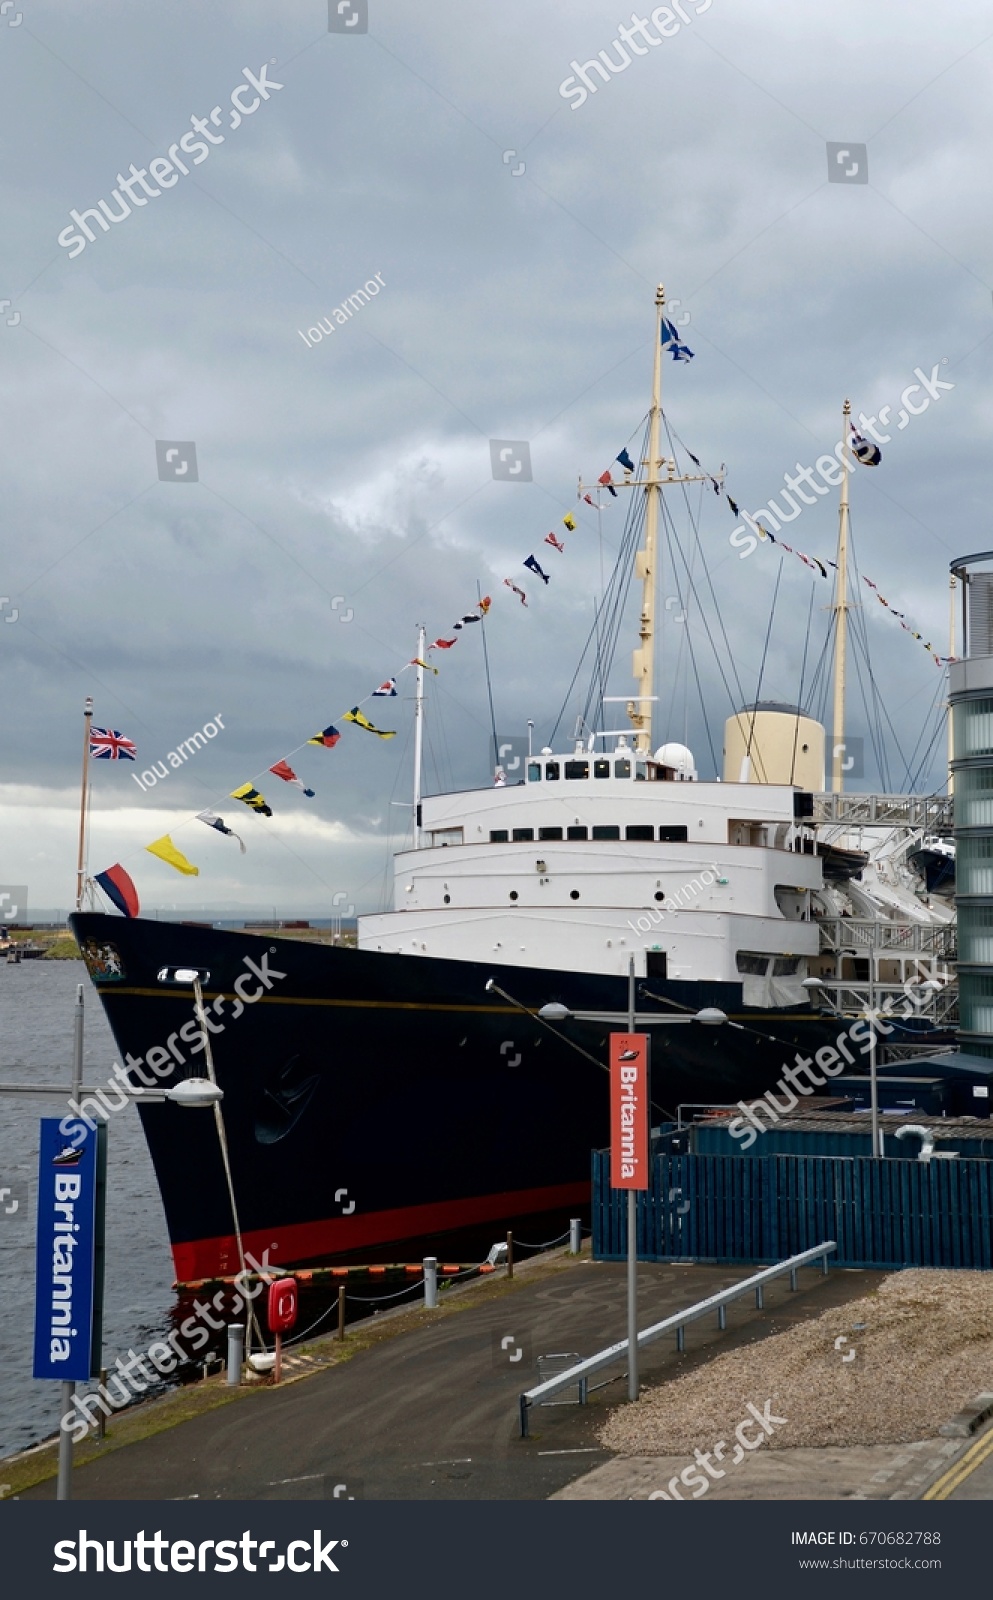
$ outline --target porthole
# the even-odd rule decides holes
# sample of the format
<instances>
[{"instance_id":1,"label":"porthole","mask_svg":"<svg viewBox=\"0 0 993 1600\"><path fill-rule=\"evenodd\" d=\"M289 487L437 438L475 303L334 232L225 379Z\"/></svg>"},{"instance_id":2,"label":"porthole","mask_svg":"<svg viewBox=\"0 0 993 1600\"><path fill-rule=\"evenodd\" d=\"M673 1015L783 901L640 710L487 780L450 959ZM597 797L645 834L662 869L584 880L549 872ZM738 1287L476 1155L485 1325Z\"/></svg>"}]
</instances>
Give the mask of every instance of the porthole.
<instances>
[{"instance_id":1,"label":"porthole","mask_svg":"<svg viewBox=\"0 0 993 1600\"><path fill-rule=\"evenodd\" d=\"M574 889L575 890L570 891L570 898L573 900L577 900L581 897L579 891Z\"/></svg>"},{"instance_id":2,"label":"porthole","mask_svg":"<svg viewBox=\"0 0 993 1600\"><path fill-rule=\"evenodd\" d=\"M658 902L664 901L664 894L660 891L656 891L654 895L654 899Z\"/></svg>"},{"instance_id":3,"label":"porthole","mask_svg":"<svg viewBox=\"0 0 993 1600\"><path fill-rule=\"evenodd\" d=\"M517 901L518 897L518 891L510 891L509 895L510 901Z\"/></svg>"},{"instance_id":4,"label":"porthole","mask_svg":"<svg viewBox=\"0 0 993 1600\"><path fill-rule=\"evenodd\" d=\"M446 905L451 903L451 895L446 893L443 898Z\"/></svg>"}]
</instances>

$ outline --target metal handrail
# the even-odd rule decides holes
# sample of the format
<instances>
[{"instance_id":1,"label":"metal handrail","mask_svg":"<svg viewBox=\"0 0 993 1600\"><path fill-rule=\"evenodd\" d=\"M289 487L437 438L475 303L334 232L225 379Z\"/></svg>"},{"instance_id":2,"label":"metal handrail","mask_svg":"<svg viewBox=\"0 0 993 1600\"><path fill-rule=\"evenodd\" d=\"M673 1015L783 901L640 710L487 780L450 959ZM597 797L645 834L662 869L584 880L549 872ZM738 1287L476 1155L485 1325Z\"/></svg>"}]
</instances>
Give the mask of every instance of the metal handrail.
<instances>
[{"instance_id":1,"label":"metal handrail","mask_svg":"<svg viewBox=\"0 0 993 1600\"><path fill-rule=\"evenodd\" d=\"M812 920L820 931L822 950L865 947L898 952L919 952L945 954L956 949L957 929L955 924L929 924L917 922L900 922L855 918L817 918Z\"/></svg>"},{"instance_id":2,"label":"metal handrail","mask_svg":"<svg viewBox=\"0 0 993 1600\"><path fill-rule=\"evenodd\" d=\"M808 820L815 825L836 824L871 826L908 826L921 829L925 832L951 835L953 824L953 798L949 796L928 796L849 793L838 794L820 792L813 795L813 816Z\"/></svg>"},{"instance_id":3,"label":"metal handrail","mask_svg":"<svg viewBox=\"0 0 993 1600\"><path fill-rule=\"evenodd\" d=\"M673 1330L677 1335L677 1349L684 1349L684 1326L717 1310L719 1329L726 1329L726 1305L754 1290L758 1309L762 1309L764 1284L789 1273L791 1289L796 1290L798 1269L821 1259L823 1275L828 1273L828 1256L838 1250L836 1241L827 1241L819 1245L763 1270L734 1286L695 1304L640 1332L637 1337L638 1350ZM537 1385L519 1396L521 1438L527 1438L530 1407L575 1384L585 1385L587 1377L625 1357L629 1341L625 1338L555 1377Z\"/></svg>"}]
</instances>

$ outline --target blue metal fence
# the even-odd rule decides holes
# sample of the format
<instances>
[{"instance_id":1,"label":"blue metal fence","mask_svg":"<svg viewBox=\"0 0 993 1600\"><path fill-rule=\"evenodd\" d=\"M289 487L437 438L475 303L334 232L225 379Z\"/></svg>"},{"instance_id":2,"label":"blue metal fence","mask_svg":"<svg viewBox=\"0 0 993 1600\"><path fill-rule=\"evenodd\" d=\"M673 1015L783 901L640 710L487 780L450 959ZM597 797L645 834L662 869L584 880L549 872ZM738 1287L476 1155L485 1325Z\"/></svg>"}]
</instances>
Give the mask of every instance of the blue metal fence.
<instances>
[{"instance_id":1,"label":"blue metal fence","mask_svg":"<svg viewBox=\"0 0 993 1600\"><path fill-rule=\"evenodd\" d=\"M928 1267L993 1269L993 1161L960 1159L929 1161L831 1157L680 1155L662 1153L652 1161L652 1187L638 1196L638 1254L642 1260L703 1259L724 1262L775 1262L811 1248L824 1239L837 1240L837 1265L852 1267ZM623 1259L626 1253L626 1192L610 1189L610 1152L593 1153L593 1255L601 1260Z\"/></svg>"}]
</instances>

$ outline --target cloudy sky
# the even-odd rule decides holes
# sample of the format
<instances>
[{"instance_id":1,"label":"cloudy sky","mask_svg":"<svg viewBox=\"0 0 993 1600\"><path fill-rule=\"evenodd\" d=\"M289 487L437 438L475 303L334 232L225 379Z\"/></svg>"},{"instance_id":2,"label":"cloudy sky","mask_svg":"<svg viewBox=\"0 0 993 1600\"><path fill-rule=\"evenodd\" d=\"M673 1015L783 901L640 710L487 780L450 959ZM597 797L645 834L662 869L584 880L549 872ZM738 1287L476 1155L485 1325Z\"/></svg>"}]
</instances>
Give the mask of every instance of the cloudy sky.
<instances>
[{"instance_id":1,"label":"cloudy sky","mask_svg":"<svg viewBox=\"0 0 993 1600\"><path fill-rule=\"evenodd\" d=\"M5 204L0 350L5 412L0 634L4 736L0 772L0 883L28 884L32 908L65 907L72 897L83 703L138 744L140 773L219 713L225 726L207 748L144 794L129 763L95 765L90 869L125 863L148 909L246 908L315 914L378 907L389 885L388 859L409 821L413 673L401 677L402 699L365 705L391 742L348 728L335 751L303 750L293 763L318 797L257 777L277 816L256 818L225 796L356 703L413 655L419 620L437 637L483 592L495 596L486 631L499 731L549 737L591 623L601 568L596 517L585 508L562 556L542 541L576 503L576 477L595 478L640 430L650 394L655 284L663 280L696 360L665 366L665 409L682 440L752 509L835 445L844 396L869 414L899 401L918 368L948 384L853 482L853 527L860 567L946 654L949 558L986 545L993 276L989 241L993 31L981 0L795 6L782 0L683 0L624 66L618 31L632 13L605 0L404 3L349 0L331 32L327 0L167 0L148 8L113 0L16 0L0 17ZM701 606L671 607L663 626L657 736L687 734L706 778L730 703L707 631L719 638L705 561L745 696L755 696L780 557L766 544L742 560L727 504L693 491ZM478 629L444 657L430 690L427 787L449 788L489 781L489 712ZM906 756L918 741L941 679L928 654L873 602L865 617L880 694ZM828 586L785 557L761 695L795 700L812 604L808 680L823 640ZM160 189L86 241L70 220L114 191L172 148L189 170L159 167ZM832 555L838 517L833 493L804 511L785 537L819 557ZM300 336L378 272L381 293L313 348ZM493 481L489 440L528 441L533 481ZM160 479L155 441L195 442L198 481ZM559 87L602 50L618 70L582 102ZM142 848L167 830L202 872L184 880ZM529 581L526 612L501 583L533 549L554 581ZM626 694L638 599L633 589L610 691ZM189 818L210 805L247 839L249 854ZM608 570L620 539L623 510L610 505L600 530ZM685 666L687 628L697 656L706 713ZM849 731L869 733L856 681ZM920 786L942 783L941 739ZM567 732L586 692L582 677L562 723ZM882 782L869 748L861 788ZM678 501L676 525L689 553L693 534ZM899 787L905 764L890 745L890 780ZM853 152L829 168L829 143Z\"/></svg>"}]
</instances>

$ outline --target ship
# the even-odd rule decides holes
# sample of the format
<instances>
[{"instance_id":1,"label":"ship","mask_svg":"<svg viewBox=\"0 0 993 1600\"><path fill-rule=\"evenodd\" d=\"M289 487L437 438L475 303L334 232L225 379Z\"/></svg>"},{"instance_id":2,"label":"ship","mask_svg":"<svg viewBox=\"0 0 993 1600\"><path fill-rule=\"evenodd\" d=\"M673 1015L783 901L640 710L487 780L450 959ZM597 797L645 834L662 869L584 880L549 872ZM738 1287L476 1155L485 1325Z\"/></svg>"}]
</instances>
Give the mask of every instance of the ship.
<instances>
[{"instance_id":1,"label":"ship","mask_svg":"<svg viewBox=\"0 0 993 1600\"><path fill-rule=\"evenodd\" d=\"M723 779L702 780L686 744L652 745L660 508L670 487L714 478L681 470L662 438L661 375L665 299L658 289L653 390L639 460L623 472L637 552L622 543L616 594L630 579L632 554L643 592L625 729L594 726L521 757L520 779L498 765L478 788L422 794L421 755L426 696L424 666L417 664L411 844L396 855L391 909L358 917L357 948L78 909L71 926L131 1077L166 1216L178 1283L234 1274L249 1260L280 1269L323 1263L455 1259L510 1229L549 1236L590 1207L590 1153L609 1139L609 1033L634 1026L651 1037L653 1124L678 1123L690 1107L729 1107L764 1093L798 1054L810 1059L865 1002L845 944L832 947L828 926L856 932L851 915L892 928L945 923L904 885L881 895L886 872L849 826L840 781L825 795L825 729L796 705L742 705L726 725ZM207 1072L223 1097L213 1117L154 1093ZM941 832L940 804L886 829L888 858L896 830L911 842ZM947 1008L907 1023L911 1045L949 1041ZM920 940L891 975L894 990L920 967ZM599 662L598 721L607 721L606 664ZM832 978L848 1003L824 999ZM844 537L849 468L847 453L841 514ZM869 979L881 999L879 962ZM845 628L844 594L834 620Z\"/></svg>"}]
</instances>

